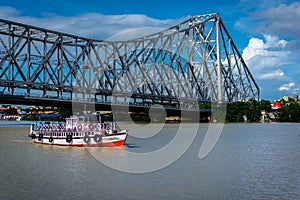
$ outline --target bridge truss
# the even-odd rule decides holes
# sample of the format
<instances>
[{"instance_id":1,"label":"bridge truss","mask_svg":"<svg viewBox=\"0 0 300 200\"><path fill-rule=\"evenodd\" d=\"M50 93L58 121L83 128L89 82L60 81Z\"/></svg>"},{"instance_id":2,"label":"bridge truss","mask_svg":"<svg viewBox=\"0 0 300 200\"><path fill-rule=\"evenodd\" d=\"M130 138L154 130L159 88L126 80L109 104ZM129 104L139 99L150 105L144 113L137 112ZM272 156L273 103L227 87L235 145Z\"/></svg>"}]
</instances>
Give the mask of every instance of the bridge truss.
<instances>
[{"instance_id":1,"label":"bridge truss","mask_svg":"<svg viewBox=\"0 0 300 200\"><path fill-rule=\"evenodd\" d=\"M133 104L154 103L165 103L172 105L180 102L208 102L225 101L230 102L244 100L248 98L259 98L259 88L234 43L218 13L195 16L171 28L156 33L132 40L122 41L110 41L94 40L37 27L0 19L0 95L22 96L26 98L57 99L71 101L75 99L79 101L94 101L102 103L128 103Z\"/></svg>"}]
</instances>

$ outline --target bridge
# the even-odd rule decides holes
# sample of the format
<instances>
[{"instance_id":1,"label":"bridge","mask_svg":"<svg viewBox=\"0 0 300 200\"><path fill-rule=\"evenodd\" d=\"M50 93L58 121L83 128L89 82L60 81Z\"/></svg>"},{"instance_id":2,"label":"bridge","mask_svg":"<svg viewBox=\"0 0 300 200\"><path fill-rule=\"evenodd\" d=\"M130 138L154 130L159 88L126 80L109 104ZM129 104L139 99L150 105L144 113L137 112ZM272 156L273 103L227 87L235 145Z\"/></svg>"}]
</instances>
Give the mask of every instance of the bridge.
<instances>
[{"instance_id":1,"label":"bridge","mask_svg":"<svg viewBox=\"0 0 300 200\"><path fill-rule=\"evenodd\" d=\"M69 106L75 103L91 104L103 108L108 108L112 105L125 105L139 109L155 104L164 106L170 109L186 109L195 108L195 104L224 101L228 102L241 101L251 98L259 99L259 88L249 70L218 13L194 16L173 27L145 36L135 39L123 41L108 41L91 39L16 22L0 19L0 103Z\"/></svg>"}]
</instances>

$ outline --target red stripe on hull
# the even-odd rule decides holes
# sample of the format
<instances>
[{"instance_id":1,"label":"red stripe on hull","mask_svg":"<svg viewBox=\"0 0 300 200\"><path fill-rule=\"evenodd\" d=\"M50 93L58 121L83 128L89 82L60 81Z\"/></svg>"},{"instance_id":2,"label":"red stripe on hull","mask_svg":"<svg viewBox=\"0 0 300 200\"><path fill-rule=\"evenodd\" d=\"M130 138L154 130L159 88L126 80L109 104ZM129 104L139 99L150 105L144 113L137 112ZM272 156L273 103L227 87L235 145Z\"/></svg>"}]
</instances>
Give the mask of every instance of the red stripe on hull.
<instances>
[{"instance_id":1,"label":"red stripe on hull","mask_svg":"<svg viewBox=\"0 0 300 200\"><path fill-rule=\"evenodd\" d=\"M81 144L66 144L52 143L46 143L35 141L33 142L36 144L48 145L63 146L67 146L82 147L87 145Z\"/></svg>"},{"instance_id":2,"label":"red stripe on hull","mask_svg":"<svg viewBox=\"0 0 300 200\"><path fill-rule=\"evenodd\" d=\"M121 140L119 141L111 142L95 144L67 144L51 143L46 143L35 141L34 142L35 144L52 145L61 146L65 146L82 147L86 146L89 147L111 147L124 146L125 142L125 140Z\"/></svg>"},{"instance_id":3,"label":"red stripe on hull","mask_svg":"<svg viewBox=\"0 0 300 200\"><path fill-rule=\"evenodd\" d=\"M125 142L125 140L122 140L113 142L106 143L102 143L103 146L111 147L118 146L124 146Z\"/></svg>"}]
</instances>

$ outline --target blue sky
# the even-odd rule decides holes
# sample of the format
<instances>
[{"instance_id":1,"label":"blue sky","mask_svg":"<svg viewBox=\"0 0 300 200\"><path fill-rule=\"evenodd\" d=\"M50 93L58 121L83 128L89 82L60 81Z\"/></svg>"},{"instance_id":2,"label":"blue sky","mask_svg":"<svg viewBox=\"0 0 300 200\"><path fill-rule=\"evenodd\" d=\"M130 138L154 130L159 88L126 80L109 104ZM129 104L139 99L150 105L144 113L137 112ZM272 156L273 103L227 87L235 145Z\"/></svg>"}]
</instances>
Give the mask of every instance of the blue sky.
<instances>
[{"instance_id":1,"label":"blue sky","mask_svg":"<svg viewBox=\"0 0 300 200\"><path fill-rule=\"evenodd\" d=\"M154 0L150 1L132 0L88 0L84 1L80 0L28 0L24 1L16 0L2 0L0 3L0 18L21 22L91 38L100 39L105 39L124 30L147 27L159 27L166 28L177 23L190 16L195 15L219 12L236 45L238 48L261 89L261 99L275 100L285 95L292 96L300 93L300 26L299 22L300 16L300 2L288 0L238 0L224 1L220 0L202 1L186 0L182 1L170 0Z\"/></svg>"}]
</instances>

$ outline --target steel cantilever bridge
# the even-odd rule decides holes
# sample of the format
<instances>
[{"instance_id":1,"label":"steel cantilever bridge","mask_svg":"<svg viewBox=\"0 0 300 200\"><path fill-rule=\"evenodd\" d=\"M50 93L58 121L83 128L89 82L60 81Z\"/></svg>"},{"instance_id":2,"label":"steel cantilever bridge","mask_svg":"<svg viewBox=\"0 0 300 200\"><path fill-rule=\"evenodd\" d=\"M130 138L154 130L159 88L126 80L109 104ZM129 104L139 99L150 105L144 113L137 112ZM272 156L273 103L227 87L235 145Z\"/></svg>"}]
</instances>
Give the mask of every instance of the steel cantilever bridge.
<instances>
[{"instance_id":1,"label":"steel cantilever bridge","mask_svg":"<svg viewBox=\"0 0 300 200\"><path fill-rule=\"evenodd\" d=\"M259 98L259 88L245 63L218 13L194 16L175 26L156 33L132 40L122 41L111 41L95 40L64 33L6 20L0 18L0 103L12 103L44 105L69 105L72 101L85 102L93 102L101 106L126 103L132 106L146 106L150 104L161 104L171 107L177 107L180 100L182 107L195 103L223 101L229 102L240 101L250 98Z\"/></svg>"}]
</instances>

